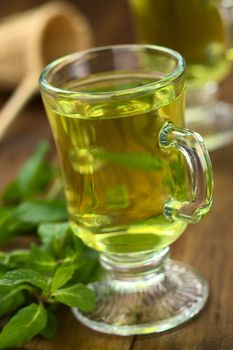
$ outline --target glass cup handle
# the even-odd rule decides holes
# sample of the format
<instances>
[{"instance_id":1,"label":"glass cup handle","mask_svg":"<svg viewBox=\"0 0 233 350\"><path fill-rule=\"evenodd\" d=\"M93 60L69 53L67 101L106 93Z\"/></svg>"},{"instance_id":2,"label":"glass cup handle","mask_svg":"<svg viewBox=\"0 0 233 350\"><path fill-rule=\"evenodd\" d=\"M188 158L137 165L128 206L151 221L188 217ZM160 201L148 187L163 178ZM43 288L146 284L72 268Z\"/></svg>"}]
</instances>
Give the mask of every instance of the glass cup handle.
<instances>
[{"instance_id":1,"label":"glass cup handle","mask_svg":"<svg viewBox=\"0 0 233 350\"><path fill-rule=\"evenodd\" d=\"M164 149L174 148L180 151L186 159L190 173L191 197L189 201L185 202L181 202L172 197L164 204L164 216L170 221L178 218L189 223L197 223L203 216L207 214L212 204L213 184L213 178L212 167L209 154L206 148L202 137L197 133L187 129L174 126L172 123L168 123L160 129L159 138L159 146Z\"/></svg>"}]
</instances>

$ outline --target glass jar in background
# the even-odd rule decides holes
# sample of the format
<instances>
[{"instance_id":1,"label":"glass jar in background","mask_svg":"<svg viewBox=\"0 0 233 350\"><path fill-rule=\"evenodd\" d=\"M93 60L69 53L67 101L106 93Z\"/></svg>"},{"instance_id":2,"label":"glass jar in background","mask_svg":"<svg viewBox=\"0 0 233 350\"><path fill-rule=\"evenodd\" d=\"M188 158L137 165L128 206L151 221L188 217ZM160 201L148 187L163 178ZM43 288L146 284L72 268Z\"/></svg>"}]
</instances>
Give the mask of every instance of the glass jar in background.
<instances>
[{"instance_id":1,"label":"glass jar in background","mask_svg":"<svg viewBox=\"0 0 233 350\"><path fill-rule=\"evenodd\" d=\"M142 43L161 45L174 49L182 54L187 63L187 107L186 114L188 127L199 132L204 136L208 149L212 150L233 142L233 105L219 100L219 82L225 79L230 72L232 67L233 51L232 47L233 39L233 0L129 0L135 26L136 34L139 42Z\"/></svg>"}]
</instances>

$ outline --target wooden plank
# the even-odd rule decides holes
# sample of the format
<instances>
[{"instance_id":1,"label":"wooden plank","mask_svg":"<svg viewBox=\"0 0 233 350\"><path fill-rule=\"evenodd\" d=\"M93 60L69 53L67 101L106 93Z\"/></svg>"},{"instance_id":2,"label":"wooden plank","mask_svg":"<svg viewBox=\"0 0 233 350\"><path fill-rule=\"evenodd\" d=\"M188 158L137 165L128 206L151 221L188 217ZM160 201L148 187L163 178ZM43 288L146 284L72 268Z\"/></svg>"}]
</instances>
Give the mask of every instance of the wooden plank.
<instances>
[{"instance_id":1,"label":"wooden plank","mask_svg":"<svg viewBox=\"0 0 233 350\"><path fill-rule=\"evenodd\" d=\"M132 337L121 337L110 335L103 334L95 332L82 325L75 319L70 310L61 310L59 315L60 325L59 330L56 336L53 340L48 341L41 339L37 338L25 346L25 349L32 350L53 350L57 349L62 350L75 349L82 350L130 350L133 339Z\"/></svg>"}]
</instances>

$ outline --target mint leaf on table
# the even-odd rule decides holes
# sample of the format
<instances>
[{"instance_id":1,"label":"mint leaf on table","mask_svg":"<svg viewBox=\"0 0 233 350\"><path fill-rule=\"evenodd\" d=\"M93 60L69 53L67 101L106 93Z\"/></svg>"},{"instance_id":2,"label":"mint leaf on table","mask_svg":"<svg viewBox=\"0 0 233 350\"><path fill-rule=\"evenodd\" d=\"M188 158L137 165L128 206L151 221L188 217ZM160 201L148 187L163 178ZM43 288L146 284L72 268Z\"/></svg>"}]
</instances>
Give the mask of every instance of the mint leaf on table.
<instances>
[{"instance_id":1,"label":"mint leaf on table","mask_svg":"<svg viewBox=\"0 0 233 350\"><path fill-rule=\"evenodd\" d=\"M70 307L77 307L82 311L86 312L91 311L95 308L96 302L95 295L93 291L82 284L77 284L70 287L56 290L53 294L56 300Z\"/></svg>"},{"instance_id":2,"label":"mint leaf on table","mask_svg":"<svg viewBox=\"0 0 233 350\"><path fill-rule=\"evenodd\" d=\"M28 262L28 266L33 269L40 272L48 272L53 271L56 267L56 262L54 258L47 252L40 247L32 243L29 252Z\"/></svg>"},{"instance_id":3,"label":"mint leaf on table","mask_svg":"<svg viewBox=\"0 0 233 350\"><path fill-rule=\"evenodd\" d=\"M16 287L0 286L0 316L2 316L16 309L24 303L25 299L24 295L21 289L21 287Z\"/></svg>"},{"instance_id":4,"label":"mint leaf on table","mask_svg":"<svg viewBox=\"0 0 233 350\"><path fill-rule=\"evenodd\" d=\"M61 255L64 251L64 247L70 234L70 228L68 222L63 222L65 223L40 223L37 230L40 239L44 248L51 253L56 256L61 256Z\"/></svg>"},{"instance_id":5,"label":"mint leaf on table","mask_svg":"<svg viewBox=\"0 0 233 350\"><path fill-rule=\"evenodd\" d=\"M11 208L9 207L0 207L0 228L4 226L4 225L11 215Z\"/></svg>"},{"instance_id":6,"label":"mint leaf on table","mask_svg":"<svg viewBox=\"0 0 233 350\"><path fill-rule=\"evenodd\" d=\"M38 144L37 149L33 156L24 164L19 173L18 180L17 178L19 185L20 189L23 194L29 194L33 193L33 191L38 189L41 190L41 185L43 185L43 184L44 177L41 178L42 173L41 175L42 169L44 172L44 162L49 150L49 146L48 143L42 142Z\"/></svg>"},{"instance_id":7,"label":"mint leaf on table","mask_svg":"<svg viewBox=\"0 0 233 350\"><path fill-rule=\"evenodd\" d=\"M0 335L0 349L10 348L14 346L21 346L43 330L46 326L47 320L47 314L43 306L34 303L17 312L9 321L4 327Z\"/></svg>"},{"instance_id":8,"label":"mint leaf on table","mask_svg":"<svg viewBox=\"0 0 233 350\"><path fill-rule=\"evenodd\" d=\"M14 213L15 207L1 207L0 210L0 244L3 244L13 237L15 234L20 232L25 231L31 230L32 226L32 224L20 221L16 219Z\"/></svg>"},{"instance_id":9,"label":"mint leaf on table","mask_svg":"<svg viewBox=\"0 0 233 350\"><path fill-rule=\"evenodd\" d=\"M23 232L27 232L32 230L37 227L40 223L45 222L55 222L59 221L62 222L67 221L68 216L66 206L63 201L51 200L36 200L32 201L23 202L17 206L11 207L2 207L0 210L0 244L3 244L13 236L19 233Z\"/></svg>"},{"instance_id":10,"label":"mint leaf on table","mask_svg":"<svg viewBox=\"0 0 233 350\"><path fill-rule=\"evenodd\" d=\"M11 233L9 225L11 221L12 215L11 217L11 212L10 208L5 207L1 207L0 210L0 244L2 244L6 241L11 237Z\"/></svg>"},{"instance_id":11,"label":"mint leaf on table","mask_svg":"<svg viewBox=\"0 0 233 350\"><path fill-rule=\"evenodd\" d=\"M101 271L97 253L84 246L80 238L74 235L68 222L68 216L64 198L61 194L62 186L61 179L55 167L48 163L46 159L48 148L47 144L41 143L34 154L22 167L16 179L5 189L0 205L0 245L10 241L5 247L7 251L0 251L0 316L6 316L3 321L8 319L9 313L14 315L1 331L0 336L0 349L4 349L22 345L38 333L48 338L54 337L57 327L57 321L53 312L59 303L72 307L77 307L82 311L92 311L95 306L95 293L83 284L96 279ZM18 244L24 248L8 251L11 246L12 241L14 246Z\"/></svg>"},{"instance_id":12,"label":"mint leaf on table","mask_svg":"<svg viewBox=\"0 0 233 350\"><path fill-rule=\"evenodd\" d=\"M22 250L16 250L9 252L1 252L0 250L0 264L5 267L9 269L14 269L25 266L27 263L29 259L29 251L25 249L20 249Z\"/></svg>"},{"instance_id":13,"label":"mint leaf on table","mask_svg":"<svg viewBox=\"0 0 233 350\"><path fill-rule=\"evenodd\" d=\"M26 283L30 284L43 290L47 290L48 284L47 278L43 276L43 275L36 271L28 269L16 269L18 270L13 270L5 273L4 275L0 277L0 286L14 286Z\"/></svg>"},{"instance_id":14,"label":"mint leaf on table","mask_svg":"<svg viewBox=\"0 0 233 350\"><path fill-rule=\"evenodd\" d=\"M54 275L52 282L51 288L51 292L53 292L65 285L72 277L72 276L74 272L74 266L70 265L62 265L58 267Z\"/></svg>"},{"instance_id":15,"label":"mint leaf on table","mask_svg":"<svg viewBox=\"0 0 233 350\"><path fill-rule=\"evenodd\" d=\"M72 281L74 283L82 283L87 284L85 283L93 282L102 278L103 276L103 269L99 261L99 254L95 251L88 248L85 248L82 253L82 254L80 258L80 265L78 269L75 272L73 276Z\"/></svg>"},{"instance_id":16,"label":"mint leaf on table","mask_svg":"<svg viewBox=\"0 0 233 350\"><path fill-rule=\"evenodd\" d=\"M63 262L76 263L84 249L84 245L80 239L80 238L75 236L72 231L68 223L43 223L38 226L38 234L42 242L42 247L52 255L60 260L63 260Z\"/></svg>"},{"instance_id":17,"label":"mint leaf on table","mask_svg":"<svg viewBox=\"0 0 233 350\"><path fill-rule=\"evenodd\" d=\"M32 223L24 222L21 220L17 220L14 214L16 207L3 207L1 208L0 209L0 245L4 244L5 243L11 239L12 237L21 232L26 232L30 231L33 227Z\"/></svg>"},{"instance_id":18,"label":"mint leaf on table","mask_svg":"<svg viewBox=\"0 0 233 350\"><path fill-rule=\"evenodd\" d=\"M16 180L9 184L3 193L2 198L5 203L16 203L29 197L30 197L36 193L43 191L48 185L51 181L53 177L53 173L52 166L45 160L49 150L49 146L47 142L42 142L38 144L36 151L29 160L27 160L21 168L17 177Z\"/></svg>"},{"instance_id":19,"label":"mint leaf on table","mask_svg":"<svg viewBox=\"0 0 233 350\"><path fill-rule=\"evenodd\" d=\"M68 219L68 216L66 206L64 202L60 202L56 200L39 200L33 201L24 202L17 207L14 211L15 220L33 225L37 225L41 223L41 222L45 222L64 221Z\"/></svg>"},{"instance_id":20,"label":"mint leaf on table","mask_svg":"<svg viewBox=\"0 0 233 350\"><path fill-rule=\"evenodd\" d=\"M80 267L80 259L82 259L82 258L81 254L85 248L83 244L80 239L72 234L67 238L67 243L65 246L63 258L64 262L71 263L75 265L77 266L75 267Z\"/></svg>"},{"instance_id":21,"label":"mint leaf on table","mask_svg":"<svg viewBox=\"0 0 233 350\"><path fill-rule=\"evenodd\" d=\"M8 270L5 266L0 265L0 277L4 275Z\"/></svg>"},{"instance_id":22,"label":"mint leaf on table","mask_svg":"<svg viewBox=\"0 0 233 350\"><path fill-rule=\"evenodd\" d=\"M9 183L2 194L2 200L4 204L14 204L19 202L22 198L22 196L17 181L12 181L14 182Z\"/></svg>"},{"instance_id":23,"label":"mint leaf on table","mask_svg":"<svg viewBox=\"0 0 233 350\"><path fill-rule=\"evenodd\" d=\"M56 333L58 325L58 323L57 319L53 313L49 310L47 310L47 323L46 327L39 333L42 335L46 338L49 339L53 338L53 337Z\"/></svg>"}]
</instances>

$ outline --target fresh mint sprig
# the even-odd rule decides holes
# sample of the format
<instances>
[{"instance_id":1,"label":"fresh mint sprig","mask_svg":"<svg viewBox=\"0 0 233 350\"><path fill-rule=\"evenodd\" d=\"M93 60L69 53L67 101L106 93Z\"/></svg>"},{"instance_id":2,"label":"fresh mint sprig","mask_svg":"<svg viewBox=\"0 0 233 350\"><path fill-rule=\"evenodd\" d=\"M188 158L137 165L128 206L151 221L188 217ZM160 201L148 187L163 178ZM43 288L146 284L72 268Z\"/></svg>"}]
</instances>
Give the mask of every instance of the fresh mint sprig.
<instances>
[{"instance_id":1,"label":"fresh mint sprig","mask_svg":"<svg viewBox=\"0 0 233 350\"><path fill-rule=\"evenodd\" d=\"M0 210L0 245L2 249L0 253L0 317L7 321L0 332L0 349L5 349L23 345L36 335L40 335L50 339L56 332L58 322L55 311L58 304L63 304L69 307L77 307L83 311L90 311L95 308L95 294L85 284L98 278L101 273L97 253L85 247L79 238L74 236L69 226L68 219L59 172L47 159L49 148L48 143L42 142L38 146L36 151L30 159L22 166L16 179L9 184L2 194ZM25 237L32 242L22 249L9 250L15 239L24 241Z\"/></svg>"}]
</instances>

